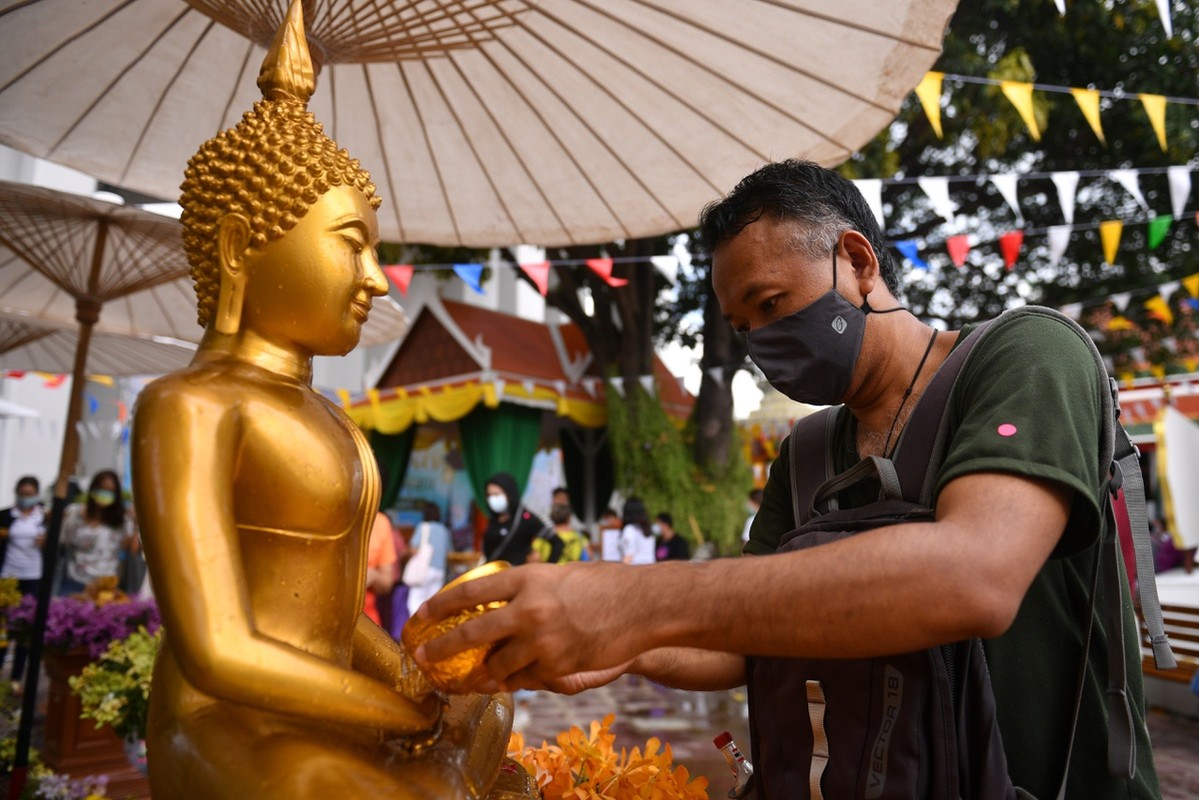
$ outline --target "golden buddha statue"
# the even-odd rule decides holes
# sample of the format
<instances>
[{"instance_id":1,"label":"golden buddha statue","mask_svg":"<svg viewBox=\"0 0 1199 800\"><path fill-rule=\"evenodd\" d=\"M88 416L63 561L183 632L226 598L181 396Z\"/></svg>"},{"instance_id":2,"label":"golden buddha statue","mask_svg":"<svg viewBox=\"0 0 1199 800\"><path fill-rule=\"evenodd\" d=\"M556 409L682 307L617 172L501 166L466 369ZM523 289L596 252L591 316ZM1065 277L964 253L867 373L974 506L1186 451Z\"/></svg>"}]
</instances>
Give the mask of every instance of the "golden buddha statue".
<instances>
[{"instance_id":1,"label":"golden buddha statue","mask_svg":"<svg viewBox=\"0 0 1199 800\"><path fill-rule=\"evenodd\" d=\"M190 366L148 385L138 400L133 429L133 471L138 517L166 633L155 668L147 739L150 785L155 800L532 797L527 776L503 761L512 719L511 696L460 695L447 703L424 682L405 651L362 613L368 536L381 493L378 473L367 440L342 411L311 388L312 357L348 353L356 344L374 298L388 291L375 254L378 199L368 174L327 136L305 107L316 81L305 40L299 0L295 0L258 76L264 98L233 128L206 142L189 163L182 193L184 241L196 286L203 339Z\"/></svg>"}]
</instances>

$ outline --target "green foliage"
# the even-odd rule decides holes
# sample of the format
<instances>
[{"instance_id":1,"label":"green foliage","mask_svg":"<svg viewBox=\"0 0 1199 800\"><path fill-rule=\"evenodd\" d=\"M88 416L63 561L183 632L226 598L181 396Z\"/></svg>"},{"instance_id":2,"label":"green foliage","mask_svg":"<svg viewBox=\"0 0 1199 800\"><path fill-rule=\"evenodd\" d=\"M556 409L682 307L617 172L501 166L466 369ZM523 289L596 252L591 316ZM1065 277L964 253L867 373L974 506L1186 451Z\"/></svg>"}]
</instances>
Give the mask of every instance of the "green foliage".
<instances>
[{"instance_id":1,"label":"green foliage","mask_svg":"<svg viewBox=\"0 0 1199 800\"><path fill-rule=\"evenodd\" d=\"M123 639L112 642L100 658L84 667L82 673L69 679L71 690L81 701L81 718L96 720L96 728L109 724L121 738L145 738L153 666L161 639L162 628L151 634L142 626L138 631Z\"/></svg>"},{"instance_id":2,"label":"green foliage","mask_svg":"<svg viewBox=\"0 0 1199 800\"><path fill-rule=\"evenodd\" d=\"M737 553L740 543L739 537L746 514L744 502L752 481L740 446L732 446L730 462L710 471L703 470L691 460L691 425L682 430L667 416L658 402L637 387L625 391L625 402L609 402L608 407L608 430L615 464L617 488L627 497L636 496L643 500L651 515L664 511L672 513L678 531L694 543L696 527L704 541L712 543L719 554ZM620 396L609 386L609 398Z\"/></svg>"},{"instance_id":3,"label":"green foliage","mask_svg":"<svg viewBox=\"0 0 1199 800\"><path fill-rule=\"evenodd\" d=\"M1170 4L1175 36L1167 39L1154 1L1144 0L1116 3L1071 2L1061 18L1052 3L1029 0L962 0L947 32L935 69L948 74L1127 92L1126 99L1103 98L1100 115L1107 142L1098 140L1070 94L1034 91L1035 112L1042 125L1042 141L1034 141L1018 113L997 86L945 81L944 139L937 139L915 95L909 96L895 122L839 169L849 178L893 178L1145 168L1196 163L1199 129L1194 105L1166 104L1167 152L1162 152L1136 94L1142 92L1181 98L1196 98L1195 74L1199 74L1199 5L1176 0ZM949 187L965 221L949 225L934 214L922 191L914 183L888 184L884 189L888 240L927 239L931 246L922 254L933 268L927 273L914 270L905 273L907 304L920 317L945 320L951 327L994 315L1004 308L1026 302L1061 305L1149 287L1199 271L1199 254L1191 221L1177 221L1163 243L1151 252L1146 244L1146 216L1123 188L1104 178L1084 175L1080 184L1074 224L1091 227L1103 219L1123 219L1126 223L1116 265L1105 265L1097 230L1075 230L1061 264L1050 268L1045 228L1065 222L1050 178L1020 180L1021 224L989 181L954 181ZM1169 213L1169 195L1166 175L1143 173L1139 184L1152 213ZM995 241L1001 233L1020 227L1030 231L1015 269L1006 271ZM980 241L962 269L953 268L940 243L954 233L974 233ZM1195 210L1194 190L1187 209Z\"/></svg>"}]
</instances>

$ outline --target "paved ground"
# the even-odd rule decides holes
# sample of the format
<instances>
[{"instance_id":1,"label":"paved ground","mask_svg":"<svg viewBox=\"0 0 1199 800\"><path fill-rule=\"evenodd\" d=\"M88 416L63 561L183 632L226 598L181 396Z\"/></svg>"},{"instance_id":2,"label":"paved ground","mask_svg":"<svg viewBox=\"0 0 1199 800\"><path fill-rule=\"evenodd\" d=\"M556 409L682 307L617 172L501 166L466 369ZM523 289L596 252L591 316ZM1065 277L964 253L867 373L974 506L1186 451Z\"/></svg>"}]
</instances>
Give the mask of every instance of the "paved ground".
<instances>
[{"instance_id":1,"label":"paved ground","mask_svg":"<svg viewBox=\"0 0 1199 800\"><path fill-rule=\"evenodd\" d=\"M685 765L692 774L708 777L710 798L723 798L733 781L722 756L711 742L720 731L729 730L748 757L749 744L744 695L741 691L708 693L682 692L662 687L639 678L625 677L609 686L568 697L542 692L522 692L518 694L516 727L525 735L526 744L537 745L543 740L553 741L558 733L576 724L586 730L590 722L613 712L616 716L617 746L642 746L651 735L671 744L676 762ZM1199 798L1199 720L1155 710L1148 718L1164 800L1187 800Z\"/></svg>"}]
</instances>

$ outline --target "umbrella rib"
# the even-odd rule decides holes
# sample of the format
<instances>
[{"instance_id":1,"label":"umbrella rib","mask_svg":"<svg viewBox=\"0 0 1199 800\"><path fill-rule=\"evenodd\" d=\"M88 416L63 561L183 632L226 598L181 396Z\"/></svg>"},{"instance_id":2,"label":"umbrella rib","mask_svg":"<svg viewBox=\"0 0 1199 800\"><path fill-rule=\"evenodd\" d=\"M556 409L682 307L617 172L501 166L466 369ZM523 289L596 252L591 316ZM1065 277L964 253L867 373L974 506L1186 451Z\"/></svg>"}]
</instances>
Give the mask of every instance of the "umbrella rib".
<instances>
[{"instance_id":1,"label":"umbrella rib","mask_svg":"<svg viewBox=\"0 0 1199 800\"><path fill-rule=\"evenodd\" d=\"M210 19L200 36L196 37L189 50L165 88L159 95L155 102L152 110L145 122L121 174L121 181L124 182L150 129L152 122L170 93L172 88L181 76L186 66L194 55L197 49L217 23ZM182 19L182 13L178 19Z\"/></svg>"},{"instance_id":2,"label":"umbrella rib","mask_svg":"<svg viewBox=\"0 0 1199 800\"><path fill-rule=\"evenodd\" d=\"M50 335L56 331L48 330L38 331L27 325L17 323L13 326L21 331L11 339L6 335L0 342L0 355L6 354L18 348L26 346ZM9 327L5 324L4 328Z\"/></svg>"},{"instance_id":3,"label":"umbrella rib","mask_svg":"<svg viewBox=\"0 0 1199 800\"><path fill-rule=\"evenodd\" d=\"M29 265L36 273L41 275L54 285L73 298L77 296L78 292L75 288L64 282L60 276L52 272L48 273L41 267L35 259L25 253L23 248L19 248L4 232L0 232L0 244L6 247L20 259ZM40 232L34 235L41 236Z\"/></svg>"},{"instance_id":4,"label":"umbrella rib","mask_svg":"<svg viewBox=\"0 0 1199 800\"><path fill-rule=\"evenodd\" d=\"M75 119L69 127L54 143L47 152L53 154L62 143L66 140L97 106L107 97L109 93L146 55L153 47L156 41L178 24L180 20L188 14L190 9L185 9L168 24L163 30L159 32L137 56L129 61L111 81L92 100L88 105Z\"/></svg>"},{"instance_id":5,"label":"umbrella rib","mask_svg":"<svg viewBox=\"0 0 1199 800\"><path fill-rule=\"evenodd\" d=\"M246 39L247 44L237 79L229 93L226 103L221 115L216 131L218 133L228 127L233 127L228 123L229 113L237 94L237 87L242 85L246 73L246 69L249 63L254 50L254 43L248 39Z\"/></svg>"},{"instance_id":6,"label":"umbrella rib","mask_svg":"<svg viewBox=\"0 0 1199 800\"><path fill-rule=\"evenodd\" d=\"M721 191L706 176L696 170L689 160L678 152L676 148L660 134L648 125L606 86L597 80L588 72L579 68L568 56L538 33L518 21L519 26L566 62L576 68L580 74L614 102L630 114L630 118L638 123L681 161L689 166L697 176L711 187L718 195ZM573 106L555 89L542 79L542 84L573 112L577 120L590 131L597 141L601 142L611 155L660 207L669 216L681 227L688 227L689 223L679 220L675 215L640 178L638 171L628 164ZM531 69L526 61L504 42L504 45L514 57L521 61L533 74L537 75L536 71ZM569 26L563 25L567 30L572 30Z\"/></svg>"},{"instance_id":7,"label":"umbrella rib","mask_svg":"<svg viewBox=\"0 0 1199 800\"><path fill-rule=\"evenodd\" d=\"M802 128L829 143L839 147L843 146L790 110L737 83L718 71L687 53L659 39L651 37L646 31L634 28L623 20L583 0L576 0L581 4L638 34L642 35L722 82L738 90L789 119ZM713 116L670 89L638 66L628 61L581 31L542 10L542 15L552 19L563 27L574 32L648 82L692 111L698 116L763 160L772 160L769 155L761 152L753 145L730 131ZM689 20L679 19L687 24L710 33L733 44L740 44L718 33L713 32ZM786 68L814 79L815 77L790 65L785 64L770 56L765 56ZM632 0L669 16L675 16L668 12L648 5L640 0ZM746 48L760 55L766 55L753 48ZM714 187L716 193L722 193L722 189Z\"/></svg>"},{"instance_id":8,"label":"umbrella rib","mask_svg":"<svg viewBox=\"0 0 1199 800\"><path fill-rule=\"evenodd\" d=\"M873 35L939 54L942 50L939 43L935 46L907 37L897 36L891 33L866 26L851 19L838 17L804 8L800 8L780 0L758 0L758 2L778 7L790 12L799 14ZM644 0L635 0L640 3Z\"/></svg>"},{"instance_id":9,"label":"umbrella rib","mask_svg":"<svg viewBox=\"0 0 1199 800\"><path fill-rule=\"evenodd\" d=\"M541 197L561 228L573 242L574 238L568 226L558 213L556 207L550 200L534 173L516 148L501 124L499 118L495 115L471 82L467 78L456 59L451 55L448 60L463 80L464 84L468 87L480 106L491 120L496 131L504 141L509 150ZM488 55L483 56L495 66ZM519 92L513 85L513 90Z\"/></svg>"},{"instance_id":10,"label":"umbrella rib","mask_svg":"<svg viewBox=\"0 0 1199 800\"><path fill-rule=\"evenodd\" d=\"M773 54L733 38L725 34L668 10L652 5L646 0L627 0L679 21L724 41L747 50L790 71L801 75L889 114L894 114L893 110L872 99L787 62ZM668 43L655 38L658 44L721 80L740 89L766 105L777 110L832 144L843 146L818 130L808 125L783 108L736 84L710 67ZM575 0L581 4L634 32L650 37L647 32L633 27L627 22L585 0ZM607 49L593 42L618 60L625 62ZM646 75L647 80L653 80Z\"/></svg>"},{"instance_id":11,"label":"umbrella rib","mask_svg":"<svg viewBox=\"0 0 1199 800\"><path fill-rule=\"evenodd\" d=\"M454 230L455 239L458 243L462 243L462 237L448 191L446 182L432 146L429 130L407 76L401 65L397 62L396 66L408 94L422 134L432 167L435 171L447 212Z\"/></svg>"},{"instance_id":12,"label":"umbrella rib","mask_svg":"<svg viewBox=\"0 0 1199 800\"><path fill-rule=\"evenodd\" d=\"M388 195L392 200L394 218L398 227L401 241L406 241L405 227L401 215L399 202L395 199L398 195L392 181L391 166L380 119L377 112L373 117L376 138L383 163L383 174ZM370 72L365 65L361 65L363 76L372 105L377 108L374 88L370 76Z\"/></svg>"},{"instance_id":13,"label":"umbrella rib","mask_svg":"<svg viewBox=\"0 0 1199 800\"><path fill-rule=\"evenodd\" d=\"M512 227L516 232L519 240L524 242L524 235L521 228L505 200L490 171L485 160L480 155L471 136L465 136L469 148L476 162L483 173L490 187ZM461 119L436 75L426 62L421 62L445 105L460 130L466 131Z\"/></svg>"},{"instance_id":14,"label":"umbrella rib","mask_svg":"<svg viewBox=\"0 0 1199 800\"><path fill-rule=\"evenodd\" d=\"M48 52L21 71L7 82L0 86L0 92L4 92L55 55L63 48L89 33L128 6L132 4L137 0L126 0L86 27L59 44L55 49ZM20 4L0 12L0 18L27 5L31 5L40 0L29 0L29 2Z\"/></svg>"}]
</instances>

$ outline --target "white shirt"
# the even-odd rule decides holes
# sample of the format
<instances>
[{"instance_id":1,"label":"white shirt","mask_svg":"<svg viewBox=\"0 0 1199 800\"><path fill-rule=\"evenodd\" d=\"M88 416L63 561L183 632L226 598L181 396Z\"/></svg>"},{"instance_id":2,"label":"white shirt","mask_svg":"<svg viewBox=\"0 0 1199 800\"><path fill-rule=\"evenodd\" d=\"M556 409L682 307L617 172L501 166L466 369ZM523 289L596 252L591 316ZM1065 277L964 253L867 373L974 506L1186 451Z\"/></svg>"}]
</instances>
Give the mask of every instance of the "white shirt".
<instances>
[{"instance_id":1,"label":"white shirt","mask_svg":"<svg viewBox=\"0 0 1199 800\"><path fill-rule=\"evenodd\" d=\"M26 515L16 508L12 509L13 519L8 534L8 544L3 568L0 572L0 577L27 580L41 579L43 567L41 549L37 544L36 540L45 533L45 516L43 508L38 505Z\"/></svg>"},{"instance_id":2,"label":"white shirt","mask_svg":"<svg viewBox=\"0 0 1199 800\"><path fill-rule=\"evenodd\" d=\"M652 535L646 536L639 527L630 524L625 526L620 533L620 542L621 560L637 565L656 563L656 544L655 539Z\"/></svg>"}]
</instances>

